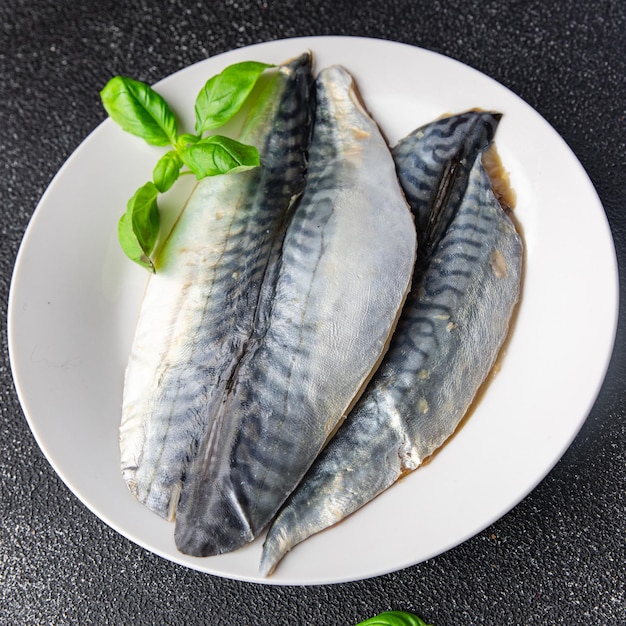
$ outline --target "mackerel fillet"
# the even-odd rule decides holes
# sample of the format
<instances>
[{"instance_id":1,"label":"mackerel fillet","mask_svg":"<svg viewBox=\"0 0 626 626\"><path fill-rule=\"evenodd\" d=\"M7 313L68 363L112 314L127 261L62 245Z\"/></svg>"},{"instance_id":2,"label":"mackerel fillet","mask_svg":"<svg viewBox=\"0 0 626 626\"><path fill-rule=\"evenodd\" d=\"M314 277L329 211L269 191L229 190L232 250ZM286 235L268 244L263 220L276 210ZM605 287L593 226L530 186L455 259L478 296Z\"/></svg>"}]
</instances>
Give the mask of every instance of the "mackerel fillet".
<instances>
[{"instance_id":1,"label":"mackerel fillet","mask_svg":"<svg viewBox=\"0 0 626 626\"><path fill-rule=\"evenodd\" d=\"M391 154L381 133L360 102L351 76L339 66L323 70L317 78L317 103L306 188L286 234L276 282L265 281L270 304L257 316L255 331L194 460L182 489L175 531L177 547L183 552L201 557L231 551L254 539L268 524L314 460L381 359L410 286L416 251L414 220L400 188Z\"/></svg>"},{"instance_id":2,"label":"mackerel fillet","mask_svg":"<svg viewBox=\"0 0 626 626\"><path fill-rule=\"evenodd\" d=\"M490 140L499 116L472 112L439 122L416 133L394 151L399 174L418 224L425 225L423 250L419 250L413 286L383 362L350 414L274 521L265 540L260 571L268 576L288 550L308 537L348 516L423 462L452 435L493 365L508 331L511 315L519 296L523 246L513 224L491 189L491 182L482 164L482 149ZM426 148L422 158L412 159Z\"/></svg>"},{"instance_id":3,"label":"mackerel fillet","mask_svg":"<svg viewBox=\"0 0 626 626\"><path fill-rule=\"evenodd\" d=\"M297 197L303 192L312 114L312 93L311 56L307 53L272 72L244 127L240 140L259 147L261 167L224 176L205 178L197 185L157 260L157 273L149 279L126 372L120 433L122 477L138 500L166 519L174 518L183 480L221 400L255 330L261 307L265 306L262 284L275 269L286 229Z\"/></svg>"}]
</instances>

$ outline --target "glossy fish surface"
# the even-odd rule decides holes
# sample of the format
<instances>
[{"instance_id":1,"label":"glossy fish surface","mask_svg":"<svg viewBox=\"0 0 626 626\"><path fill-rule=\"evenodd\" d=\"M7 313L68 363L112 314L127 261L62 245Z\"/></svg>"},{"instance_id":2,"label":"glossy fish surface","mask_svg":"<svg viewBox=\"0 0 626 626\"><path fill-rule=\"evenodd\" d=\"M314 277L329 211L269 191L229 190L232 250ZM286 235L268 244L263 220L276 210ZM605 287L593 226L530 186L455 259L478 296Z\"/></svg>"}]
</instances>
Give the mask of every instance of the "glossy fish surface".
<instances>
[{"instance_id":1,"label":"glossy fish surface","mask_svg":"<svg viewBox=\"0 0 626 626\"><path fill-rule=\"evenodd\" d=\"M312 91L311 56L307 53L269 73L264 90L244 126L240 139L258 147L262 166L251 170L203 179L197 185L157 260L157 274L149 278L126 371L120 437L122 474L131 492L144 504L166 519L174 518L182 481L224 390L253 333L258 313L266 304L261 285L275 269L295 199L303 192L312 115Z\"/></svg>"},{"instance_id":2,"label":"glossy fish surface","mask_svg":"<svg viewBox=\"0 0 626 626\"><path fill-rule=\"evenodd\" d=\"M260 570L263 575L269 575L288 550L313 534L338 522L367 503L407 473L415 469L452 435L493 365L508 332L510 319L519 296L523 250L521 240L512 222L493 193L490 180L482 164L482 149L490 135L483 135L459 162L462 166L447 192L439 186L436 195L447 194L446 200L428 198L429 207L453 202L448 225L429 240L435 243L425 254L428 260L416 262L419 268L399 322L383 362L354 408L272 524L265 540ZM418 198L405 186L405 191L415 213L419 216L423 197ZM395 153L399 172L407 164Z\"/></svg>"},{"instance_id":3,"label":"glossy fish surface","mask_svg":"<svg viewBox=\"0 0 626 626\"><path fill-rule=\"evenodd\" d=\"M445 232L455 214L466 188L470 170L477 153L492 142L501 116L498 112L472 110L460 114L443 117L417 129L398 142L392 151L401 185L414 213L419 244L418 263L422 266L426 264L432 251Z\"/></svg>"},{"instance_id":4,"label":"glossy fish surface","mask_svg":"<svg viewBox=\"0 0 626 626\"><path fill-rule=\"evenodd\" d=\"M342 419L384 352L410 285L416 252L415 223L397 180L394 163L383 136L358 99L352 77L339 66L322 70L317 79L316 115L310 151L307 185L284 240L281 265L272 293L272 304L257 322L256 331L224 397L219 414L212 426L183 487L176 523L176 546L184 553L201 556L231 551L254 539L271 520Z\"/></svg>"}]
</instances>

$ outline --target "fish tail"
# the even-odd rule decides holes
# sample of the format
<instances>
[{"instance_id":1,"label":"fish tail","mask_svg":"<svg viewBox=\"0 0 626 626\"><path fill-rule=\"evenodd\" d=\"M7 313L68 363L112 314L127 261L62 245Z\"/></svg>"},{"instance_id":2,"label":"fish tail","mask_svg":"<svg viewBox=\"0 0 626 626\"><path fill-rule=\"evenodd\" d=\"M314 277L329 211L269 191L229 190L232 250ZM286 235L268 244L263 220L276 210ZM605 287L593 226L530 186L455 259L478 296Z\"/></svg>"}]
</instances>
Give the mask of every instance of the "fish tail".
<instances>
[{"instance_id":1,"label":"fish tail","mask_svg":"<svg viewBox=\"0 0 626 626\"><path fill-rule=\"evenodd\" d=\"M405 472L416 467L419 461L414 454L402 421L393 419L397 415L384 395L376 393L360 401L340 429L340 436L333 438L320 455L298 489L293 492L272 524L265 538L259 570L263 576L269 576L286 553L309 537L339 522L362 507L394 483Z\"/></svg>"}]
</instances>

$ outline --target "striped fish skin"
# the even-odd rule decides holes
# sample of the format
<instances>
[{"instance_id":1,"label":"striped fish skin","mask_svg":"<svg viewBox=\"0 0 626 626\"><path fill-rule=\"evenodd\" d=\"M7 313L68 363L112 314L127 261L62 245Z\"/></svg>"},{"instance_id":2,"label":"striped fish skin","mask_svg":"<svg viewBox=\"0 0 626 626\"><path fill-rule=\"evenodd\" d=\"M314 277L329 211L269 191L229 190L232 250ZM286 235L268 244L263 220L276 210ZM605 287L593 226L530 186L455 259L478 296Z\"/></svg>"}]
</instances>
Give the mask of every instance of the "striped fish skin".
<instances>
[{"instance_id":1,"label":"striped fish skin","mask_svg":"<svg viewBox=\"0 0 626 626\"><path fill-rule=\"evenodd\" d=\"M245 124L240 140L257 145L261 156L260 168L201 180L196 187L157 260L157 274L151 277L145 294L126 372L120 438L122 474L131 492L150 509L166 519L173 519L189 460L194 456L217 404L253 332L257 311L264 306L263 281L276 265L290 215L304 185L313 106L311 55L306 53L275 70L264 86L267 98L261 98Z\"/></svg>"},{"instance_id":2,"label":"striped fish skin","mask_svg":"<svg viewBox=\"0 0 626 626\"><path fill-rule=\"evenodd\" d=\"M359 103L351 76L339 66L323 70L318 77L316 115L310 153L307 186L285 237L282 266L274 290L270 317L259 321L257 333L223 402L221 415L197 459L202 465L194 468L183 488L176 523L176 544L183 553L204 556L231 551L254 539L264 529L307 470L377 364L385 349L410 285L416 250L414 221L397 180L393 158L376 125Z\"/></svg>"},{"instance_id":3,"label":"striped fish skin","mask_svg":"<svg viewBox=\"0 0 626 626\"><path fill-rule=\"evenodd\" d=\"M523 250L521 240L514 226L494 195L479 154L471 169L468 185L453 219L409 295L385 359L353 410L273 523L265 540L259 571L269 576L286 552L308 537L338 522L370 501L405 474L415 469L453 434L491 368L508 333L509 321L519 296Z\"/></svg>"},{"instance_id":4,"label":"striped fish skin","mask_svg":"<svg viewBox=\"0 0 626 626\"><path fill-rule=\"evenodd\" d=\"M445 232L453 217L465 190L470 169L478 152L492 142L501 116L499 112L472 110L456 115L447 116L420 127L398 142L392 151L401 185L410 203L415 216L419 247L418 263L422 266L426 265L431 253Z\"/></svg>"}]
</instances>

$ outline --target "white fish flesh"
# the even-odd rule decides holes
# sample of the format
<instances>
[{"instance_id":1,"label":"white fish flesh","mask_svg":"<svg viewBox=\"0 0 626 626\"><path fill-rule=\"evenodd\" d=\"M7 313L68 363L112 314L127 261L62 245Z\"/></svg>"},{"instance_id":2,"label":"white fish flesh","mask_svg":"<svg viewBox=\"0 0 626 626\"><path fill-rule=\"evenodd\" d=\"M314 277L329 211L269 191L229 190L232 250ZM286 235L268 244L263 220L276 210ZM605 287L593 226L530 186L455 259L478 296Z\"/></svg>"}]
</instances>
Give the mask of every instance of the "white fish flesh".
<instances>
[{"instance_id":1,"label":"white fish flesh","mask_svg":"<svg viewBox=\"0 0 626 626\"><path fill-rule=\"evenodd\" d=\"M267 525L314 460L381 358L410 286L416 249L414 221L399 184L388 145L358 98L352 78L340 66L324 69L317 78L316 112L305 191L286 233L277 282L267 284L272 303L257 316L255 331L243 356L183 485L176 521L176 544L183 553L204 556L231 551L254 539Z\"/></svg>"},{"instance_id":2,"label":"white fish flesh","mask_svg":"<svg viewBox=\"0 0 626 626\"><path fill-rule=\"evenodd\" d=\"M394 150L400 178L419 225L430 225L419 254L414 282L386 356L361 398L274 521L265 540L260 567L262 575L269 575L286 552L308 537L348 516L423 462L452 435L492 367L508 331L510 318L519 296L522 261L522 244L515 227L495 196L482 162L482 149L489 143L499 117L488 113L471 112L424 127ZM426 148L426 166L419 155Z\"/></svg>"}]
</instances>

